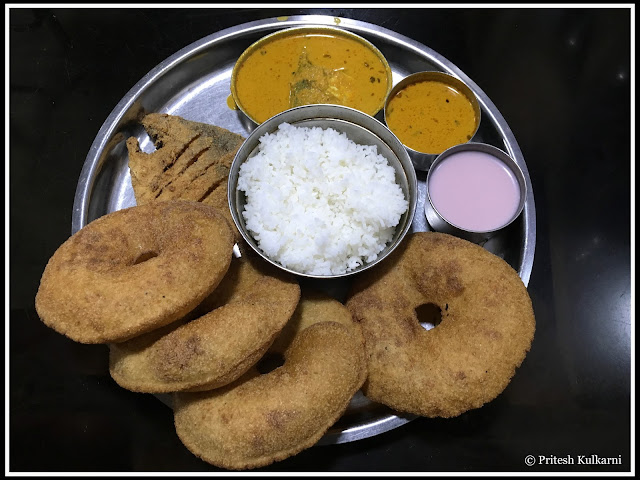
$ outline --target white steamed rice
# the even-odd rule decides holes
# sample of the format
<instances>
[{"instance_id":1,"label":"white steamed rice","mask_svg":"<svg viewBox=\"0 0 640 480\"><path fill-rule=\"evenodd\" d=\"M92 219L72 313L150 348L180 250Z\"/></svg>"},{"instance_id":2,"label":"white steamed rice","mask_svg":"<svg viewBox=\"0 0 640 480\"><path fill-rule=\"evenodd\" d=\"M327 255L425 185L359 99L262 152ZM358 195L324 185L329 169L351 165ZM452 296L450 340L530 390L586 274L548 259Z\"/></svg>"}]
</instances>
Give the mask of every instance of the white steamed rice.
<instances>
[{"instance_id":1,"label":"white steamed rice","mask_svg":"<svg viewBox=\"0 0 640 480\"><path fill-rule=\"evenodd\" d=\"M384 156L378 154L376 146L357 145L344 134L332 129L297 127L283 122L275 133L261 136L257 153L242 164L239 171L238 190L245 192L247 202L243 214L247 228L265 254L288 269L312 275L335 275L345 273L374 260L392 238L401 216L409 207L402 190L395 182L395 172Z\"/></svg>"}]
</instances>

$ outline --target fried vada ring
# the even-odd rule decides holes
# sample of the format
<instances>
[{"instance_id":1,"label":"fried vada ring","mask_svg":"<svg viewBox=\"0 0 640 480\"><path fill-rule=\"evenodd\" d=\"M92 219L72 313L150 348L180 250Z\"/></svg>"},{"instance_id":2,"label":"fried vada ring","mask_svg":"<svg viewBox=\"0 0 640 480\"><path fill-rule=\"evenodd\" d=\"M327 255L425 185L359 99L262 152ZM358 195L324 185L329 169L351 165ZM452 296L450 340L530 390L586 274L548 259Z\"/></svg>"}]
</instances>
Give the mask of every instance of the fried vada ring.
<instances>
[{"instance_id":1,"label":"fried vada ring","mask_svg":"<svg viewBox=\"0 0 640 480\"><path fill-rule=\"evenodd\" d=\"M361 329L358 324L354 322L351 314L347 308L341 303L328 295L319 291L306 290L303 295L292 317L278 336L269 349L270 354L283 355L299 333L308 327L316 323L331 321L340 323L350 328L355 329L354 334L362 339L362 334Z\"/></svg>"},{"instance_id":2,"label":"fried vada ring","mask_svg":"<svg viewBox=\"0 0 640 480\"><path fill-rule=\"evenodd\" d=\"M430 417L453 417L491 401L503 391L530 349L535 329L534 313L526 288L516 272L503 260L471 242L441 233L424 232L414 234L379 268L364 272L356 281L346 305L361 326L365 337L369 375L362 391L367 397L399 411ZM420 325L416 309L429 303L440 309L441 323L428 331Z\"/></svg>"},{"instance_id":3,"label":"fried vada ring","mask_svg":"<svg viewBox=\"0 0 640 480\"><path fill-rule=\"evenodd\" d=\"M363 339L358 326L352 321L346 308L334 300L312 304L304 296L284 333L285 342L274 342L275 352L286 347L284 365L261 376L255 368L236 382L220 389L201 393L174 393L174 416L176 431L180 439L193 454L214 465L235 470L256 468L290 457L315 444L345 411L352 397L361 387L366 377Z\"/></svg>"},{"instance_id":4,"label":"fried vada ring","mask_svg":"<svg viewBox=\"0 0 640 480\"><path fill-rule=\"evenodd\" d=\"M132 207L110 213L91 222L64 242L50 259L44 271L35 301L36 310L46 325L78 342L85 343L101 343L120 342L176 321L198 305L221 281L230 264L233 245L233 235L229 224L217 209L197 202L171 201Z\"/></svg>"},{"instance_id":5,"label":"fried vada ring","mask_svg":"<svg viewBox=\"0 0 640 480\"><path fill-rule=\"evenodd\" d=\"M296 281L287 275L274 276L261 258L249 260L244 258L232 260L229 271L220 285L195 311L204 309L209 312L193 320L180 322L120 344L110 345L110 374L119 385L131 391L151 393L164 393L180 391L202 391L226 385L241 376L259 360L294 313L300 297L300 289Z\"/></svg>"}]
</instances>

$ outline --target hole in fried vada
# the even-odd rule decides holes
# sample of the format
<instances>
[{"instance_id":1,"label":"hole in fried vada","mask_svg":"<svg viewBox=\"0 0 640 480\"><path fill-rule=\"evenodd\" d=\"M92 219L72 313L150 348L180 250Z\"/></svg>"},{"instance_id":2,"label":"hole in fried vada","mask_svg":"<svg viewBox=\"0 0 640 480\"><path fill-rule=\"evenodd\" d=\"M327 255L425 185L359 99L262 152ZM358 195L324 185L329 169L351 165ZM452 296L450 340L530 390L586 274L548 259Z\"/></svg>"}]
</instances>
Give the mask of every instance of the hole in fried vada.
<instances>
[{"instance_id":1,"label":"hole in fried vada","mask_svg":"<svg viewBox=\"0 0 640 480\"><path fill-rule=\"evenodd\" d=\"M133 264L135 265L140 264L158 256L158 253L154 251L146 251L139 255L135 260Z\"/></svg>"},{"instance_id":2,"label":"hole in fried vada","mask_svg":"<svg viewBox=\"0 0 640 480\"><path fill-rule=\"evenodd\" d=\"M286 362L283 355L279 353L271 353L271 352L264 355L260 361L256 364L256 368L260 374L267 374L280 367Z\"/></svg>"},{"instance_id":3,"label":"hole in fried vada","mask_svg":"<svg viewBox=\"0 0 640 480\"><path fill-rule=\"evenodd\" d=\"M439 306L432 303L427 303L418 306L415 310L418 320L421 326L427 330L434 328L439 325L442 319L442 312Z\"/></svg>"}]
</instances>

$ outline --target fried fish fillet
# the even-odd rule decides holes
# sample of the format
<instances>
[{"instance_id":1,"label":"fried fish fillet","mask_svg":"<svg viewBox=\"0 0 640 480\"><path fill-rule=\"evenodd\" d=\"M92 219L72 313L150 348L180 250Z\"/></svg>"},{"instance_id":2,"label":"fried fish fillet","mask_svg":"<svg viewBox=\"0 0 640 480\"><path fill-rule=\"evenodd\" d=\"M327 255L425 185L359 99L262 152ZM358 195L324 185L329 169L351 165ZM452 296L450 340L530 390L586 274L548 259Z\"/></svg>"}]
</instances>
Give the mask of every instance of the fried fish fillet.
<instances>
[{"instance_id":1,"label":"fried fish fillet","mask_svg":"<svg viewBox=\"0 0 640 480\"><path fill-rule=\"evenodd\" d=\"M236 152L244 140L242 136L217 126L187 120L178 116L158 113L150 113L145 116L141 122L156 147L155 151L149 154L142 151L138 139L131 136L126 143L129 155L129 165L132 184L137 204L142 205L150 202L177 199L191 200L206 203L220 209L230 223L237 239L240 235L235 228L227 202L227 183L230 167Z\"/></svg>"}]
</instances>

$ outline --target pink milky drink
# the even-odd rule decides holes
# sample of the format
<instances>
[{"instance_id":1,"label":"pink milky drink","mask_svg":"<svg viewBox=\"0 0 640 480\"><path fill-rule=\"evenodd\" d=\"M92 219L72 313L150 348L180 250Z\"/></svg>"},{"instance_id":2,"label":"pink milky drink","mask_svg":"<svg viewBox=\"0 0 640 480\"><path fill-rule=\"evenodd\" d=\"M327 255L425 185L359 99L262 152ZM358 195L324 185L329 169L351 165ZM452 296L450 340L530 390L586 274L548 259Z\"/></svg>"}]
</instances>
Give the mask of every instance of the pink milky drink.
<instances>
[{"instance_id":1,"label":"pink milky drink","mask_svg":"<svg viewBox=\"0 0 640 480\"><path fill-rule=\"evenodd\" d=\"M428 190L432 205L445 220L461 229L476 232L487 232L501 228L511 221L518 211L520 205L521 195L518 181L512 170L501 160L493 155L482 151L462 150L448 156L436 164L429 176Z\"/></svg>"}]
</instances>

